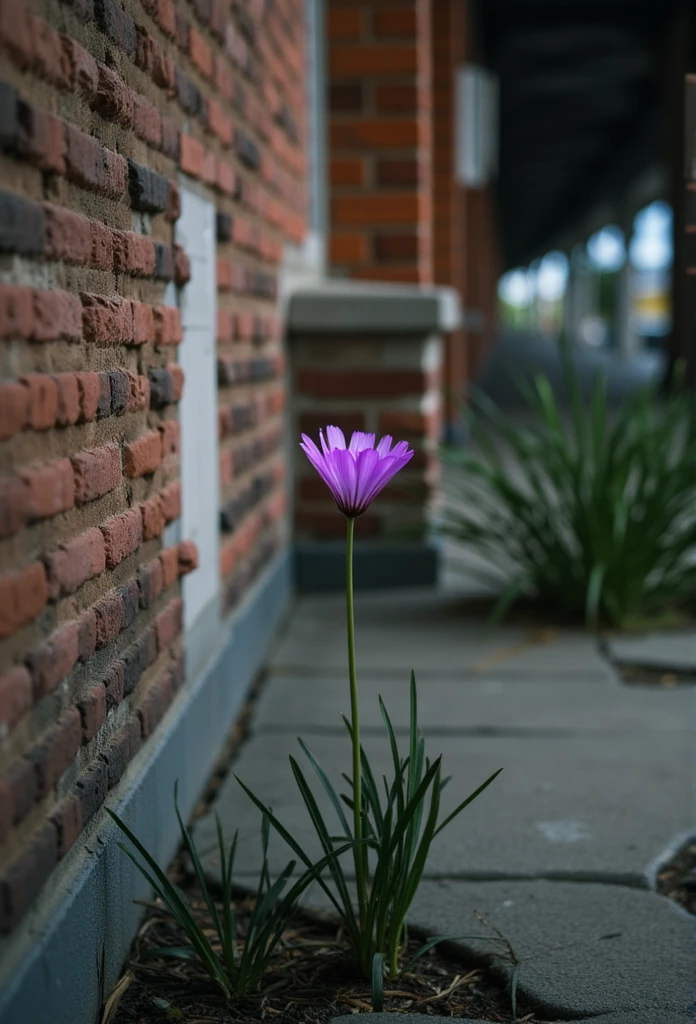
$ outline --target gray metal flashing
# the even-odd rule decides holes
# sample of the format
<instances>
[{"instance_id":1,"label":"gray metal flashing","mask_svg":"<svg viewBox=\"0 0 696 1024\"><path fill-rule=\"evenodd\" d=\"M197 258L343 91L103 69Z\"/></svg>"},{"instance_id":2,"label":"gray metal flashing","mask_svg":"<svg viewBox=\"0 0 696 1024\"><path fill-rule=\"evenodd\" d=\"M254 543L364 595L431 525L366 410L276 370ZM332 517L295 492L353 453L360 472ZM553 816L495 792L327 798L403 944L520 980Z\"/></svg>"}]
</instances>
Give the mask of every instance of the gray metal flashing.
<instances>
[{"instance_id":1,"label":"gray metal flashing","mask_svg":"<svg viewBox=\"0 0 696 1024\"><path fill-rule=\"evenodd\" d=\"M354 556L354 584L356 589L369 589L430 586L436 584L438 579L439 548L432 542L390 544L375 542L356 542ZM294 583L299 592L320 592L342 590L345 586L345 544L341 541L315 541L295 544Z\"/></svg>"},{"instance_id":2,"label":"gray metal flashing","mask_svg":"<svg viewBox=\"0 0 696 1024\"><path fill-rule=\"evenodd\" d=\"M95 1024L102 1003L119 976L143 911L132 901L148 896L147 884L117 845L121 834L102 809L56 871L50 890L43 893L13 936L12 945L0 969L0 1024ZM173 813L173 785L179 779L179 802L184 818L189 816L203 789L221 747L238 714L253 678L262 666L266 651L289 605L292 589L292 561L289 551L281 555L256 584L228 626L224 645L213 653L201 674L187 682L163 721L153 741L140 752L107 800L163 866L170 862L180 838Z\"/></svg>"},{"instance_id":3,"label":"gray metal flashing","mask_svg":"<svg viewBox=\"0 0 696 1024\"><path fill-rule=\"evenodd\" d=\"M311 287L299 287L289 296L287 311L287 328L290 333L351 333L374 334L399 332L421 334L454 330L460 325L462 316L457 291L451 288L390 285L368 282L339 281L327 279Z\"/></svg>"}]
</instances>

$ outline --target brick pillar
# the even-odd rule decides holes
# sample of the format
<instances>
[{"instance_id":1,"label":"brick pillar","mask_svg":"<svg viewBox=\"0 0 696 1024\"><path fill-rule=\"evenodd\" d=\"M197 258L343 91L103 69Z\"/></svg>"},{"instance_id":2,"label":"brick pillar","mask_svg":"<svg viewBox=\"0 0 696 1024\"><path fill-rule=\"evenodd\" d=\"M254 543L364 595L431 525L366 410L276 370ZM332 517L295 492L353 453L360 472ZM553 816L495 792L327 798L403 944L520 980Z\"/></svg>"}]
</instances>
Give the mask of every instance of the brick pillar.
<instances>
[{"instance_id":1,"label":"brick pillar","mask_svg":"<svg viewBox=\"0 0 696 1024\"><path fill-rule=\"evenodd\" d=\"M346 277L427 284L432 281L431 194L431 105L430 0L395 0L387 5L355 0L328 0L328 49L331 218L330 260L335 270Z\"/></svg>"},{"instance_id":2,"label":"brick pillar","mask_svg":"<svg viewBox=\"0 0 696 1024\"><path fill-rule=\"evenodd\" d=\"M363 563L356 565L356 581L365 585L431 584L436 578L436 554L428 539L428 527L438 481L437 447L441 433L443 297L436 290L398 289L376 285L335 285L294 293L289 310L289 347L292 388L292 437L306 432L318 442L320 428L335 423L349 435L354 429L392 435L395 440L408 440L417 454L359 520L355 530ZM300 451L294 463L294 524L298 563L297 582L300 589L319 589L342 585L344 520L337 510L329 491Z\"/></svg>"}]
</instances>

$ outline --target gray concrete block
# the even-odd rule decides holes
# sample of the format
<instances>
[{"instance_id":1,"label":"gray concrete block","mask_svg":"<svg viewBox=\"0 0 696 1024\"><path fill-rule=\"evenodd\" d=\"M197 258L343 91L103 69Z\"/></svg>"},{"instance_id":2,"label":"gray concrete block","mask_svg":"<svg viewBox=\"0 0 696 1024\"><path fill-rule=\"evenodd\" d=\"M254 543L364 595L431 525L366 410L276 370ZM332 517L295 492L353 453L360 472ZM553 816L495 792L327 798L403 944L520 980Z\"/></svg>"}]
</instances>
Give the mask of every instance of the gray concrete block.
<instances>
[{"instance_id":1,"label":"gray concrete block","mask_svg":"<svg viewBox=\"0 0 696 1024\"><path fill-rule=\"evenodd\" d=\"M287 312L287 325L290 332L306 334L383 333L420 334L453 329L459 325L461 315L457 293L451 288L421 287L365 282L329 280L309 288L298 289L290 296Z\"/></svg>"},{"instance_id":2,"label":"gray concrete block","mask_svg":"<svg viewBox=\"0 0 696 1024\"><path fill-rule=\"evenodd\" d=\"M666 732L640 735L599 734L564 737L432 737L427 747L431 757L443 753L443 772L454 777L442 796L443 815L501 766L504 773L435 841L426 871L428 875L483 878L556 876L647 884L651 865L674 837L693 826L692 785L686 768L692 754L688 734ZM313 830L287 762L288 753L297 756L311 778L313 772L293 738L287 735L255 735L244 746L232 770L269 806L304 847L318 853ZM229 836L239 827L238 872L257 871L259 814L231 774L223 784L211 812L196 825L196 835L205 847L214 847L214 810L218 810ZM308 744L338 789L341 771L350 771L350 749L347 737L312 736ZM377 777L391 768L387 740L370 734L363 743ZM290 857L279 838L272 843L271 860L276 871L282 868ZM327 811L330 823L336 819Z\"/></svg>"},{"instance_id":3,"label":"gray concrete block","mask_svg":"<svg viewBox=\"0 0 696 1024\"><path fill-rule=\"evenodd\" d=\"M613 672L599 651L594 637L584 631L528 629L510 625L494 626L471 618L459 598L446 593L417 588L412 591L357 594L355 604L357 665L362 672L401 673L414 669L418 673L430 673L527 676L533 678L552 675L560 679L614 679ZM288 630L277 646L270 661L270 668L310 675L344 671L347 664L345 629L345 599L342 594L306 596L297 602Z\"/></svg>"},{"instance_id":4,"label":"gray concrete block","mask_svg":"<svg viewBox=\"0 0 696 1024\"><path fill-rule=\"evenodd\" d=\"M642 636L610 638L607 642L608 650L612 658L619 662L667 672L693 672L696 678L696 631L690 630L646 634Z\"/></svg>"},{"instance_id":5,"label":"gray concrete block","mask_svg":"<svg viewBox=\"0 0 696 1024\"><path fill-rule=\"evenodd\" d=\"M680 732L694 728L696 707L692 693L685 688L667 690L647 687L630 688L610 682L565 680L561 685L553 675L538 680L471 677L448 678L425 674L418 681L419 723L426 731L449 732L516 732L531 736L542 734L613 733ZM343 729L339 714L348 707L348 670L343 674L336 671L328 677L272 674L268 677L255 710L251 728L256 732L286 731L305 734ZM401 677L364 674L359 679L362 728L383 731L384 727L376 695L382 695L395 728L404 731L409 725L409 673L403 670Z\"/></svg>"},{"instance_id":6,"label":"gray concrete block","mask_svg":"<svg viewBox=\"0 0 696 1024\"><path fill-rule=\"evenodd\" d=\"M652 892L611 885L574 884L548 881L524 882L463 883L442 881L423 883L408 917L428 934L487 935L487 928L474 916L477 911L509 941L520 964L519 990L549 1017L600 1019L605 1024L639 1024L663 1024L690 1020L688 1010L694 995L694 920L672 902ZM488 956L505 977L511 973L509 953L501 942L466 939L457 944L468 954Z\"/></svg>"}]
</instances>

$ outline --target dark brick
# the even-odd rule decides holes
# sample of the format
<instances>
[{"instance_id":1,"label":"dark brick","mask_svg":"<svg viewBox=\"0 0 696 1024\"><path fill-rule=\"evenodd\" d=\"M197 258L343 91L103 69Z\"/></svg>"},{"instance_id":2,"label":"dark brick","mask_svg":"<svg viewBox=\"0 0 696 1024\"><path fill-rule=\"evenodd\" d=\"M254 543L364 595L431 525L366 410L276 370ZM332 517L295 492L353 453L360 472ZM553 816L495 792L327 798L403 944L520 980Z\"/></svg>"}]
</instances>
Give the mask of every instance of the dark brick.
<instances>
[{"instance_id":1,"label":"dark brick","mask_svg":"<svg viewBox=\"0 0 696 1024\"><path fill-rule=\"evenodd\" d=\"M151 368L148 372L150 387L150 404L152 408L160 408L172 402L173 400L173 382L170 374L167 369Z\"/></svg>"},{"instance_id":2,"label":"dark brick","mask_svg":"<svg viewBox=\"0 0 696 1024\"><path fill-rule=\"evenodd\" d=\"M205 109L205 104L199 90L193 81L178 68L175 69L175 79L177 98L182 109L186 112L194 116L202 115Z\"/></svg>"},{"instance_id":3,"label":"dark brick","mask_svg":"<svg viewBox=\"0 0 696 1024\"><path fill-rule=\"evenodd\" d=\"M140 592L137 579L131 580L119 590L123 603L123 629L128 628L134 621L139 609L140 597Z\"/></svg>"},{"instance_id":4,"label":"dark brick","mask_svg":"<svg viewBox=\"0 0 696 1024\"><path fill-rule=\"evenodd\" d=\"M133 19L113 0L95 0L94 5L95 14L97 22L102 31L109 37L114 44L131 57L135 54L137 46L136 28Z\"/></svg>"},{"instance_id":5,"label":"dark brick","mask_svg":"<svg viewBox=\"0 0 696 1024\"><path fill-rule=\"evenodd\" d=\"M240 26L242 32L253 46L255 42L256 32L254 21L244 5L236 0L233 6L234 11Z\"/></svg>"},{"instance_id":6,"label":"dark brick","mask_svg":"<svg viewBox=\"0 0 696 1024\"><path fill-rule=\"evenodd\" d=\"M254 140L239 129L236 129L234 141L235 151L238 157L243 164L253 170L258 170L260 163L260 149Z\"/></svg>"},{"instance_id":7,"label":"dark brick","mask_svg":"<svg viewBox=\"0 0 696 1024\"><path fill-rule=\"evenodd\" d=\"M79 777L75 785L75 792L80 802L83 824L83 828L94 815L104 801L108 786L108 776L106 764L100 759L96 759Z\"/></svg>"},{"instance_id":8,"label":"dark brick","mask_svg":"<svg viewBox=\"0 0 696 1024\"><path fill-rule=\"evenodd\" d=\"M43 208L39 204L6 192L0 192L0 252L35 253L42 253L45 245L45 225Z\"/></svg>"},{"instance_id":9,"label":"dark brick","mask_svg":"<svg viewBox=\"0 0 696 1024\"><path fill-rule=\"evenodd\" d=\"M156 658L156 637L154 630L150 628L122 654L122 658L124 665L124 696L128 696L135 688L141 676L145 670Z\"/></svg>"},{"instance_id":10,"label":"dark brick","mask_svg":"<svg viewBox=\"0 0 696 1024\"><path fill-rule=\"evenodd\" d=\"M52 871L58 859L58 836L55 826L49 822L33 835L29 842L15 859L5 869L0 879L0 932L6 933L12 930L22 917Z\"/></svg>"},{"instance_id":11,"label":"dark brick","mask_svg":"<svg viewBox=\"0 0 696 1024\"><path fill-rule=\"evenodd\" d=\"M111 415L111 382L109 372L103 372L99 374L100 382L100 388L99 399L97 407L97 418L99 419L107 417Z\"/></svg>"},{"instance_id":12,"label":"dark brick","mask_svg":"<svg viewBox=\"0 0 696 1024\"><path fill-rule=\"evenodd\" d=\"M18 105L18 97L16 92L8 83L0 82L0 147L4 150L13 150L17 143L19 134Z\"/></svg>"},{"instance_id":13,"label":"dark brick","mask_svg":"<svg viewBox=\"0 0 696 1024\"><path fill-rule=\"evenodd\" d=\"M130 402L130 382L128 376L122 371L107 371L110 387L110 409L111 415L120 415L126 411Z\"/></svg>"},{"instance_id":14,"label":"dark brick","mask_svg":"<svg viewBox=\"0 0 696 1024\"><path fill-rule=\"evenodd\" d=\"M167 209L169 200L169 182L167 178L155 171L133 161L129 159L129 190L132 206L135 210L152 213L162 212Z\"/></svg>"},{"instance_id":15,"label":"dark brick","mask_svg":"<svg viewBox=\"0 0 696 1024\"><path fill-rule=\"evenodd\" d=\"M171 245L160 243L155 243L155 264L154 277L159 280L170 281L174 278L175 269L174 262L174 256Z\"/></svg>"},{"instance_id":16,"label":"dark brick","mask_svg":"<svg viewBox=\"0 0 696 1024\"><path fill-rule=\"evenodd\" d=\"M217 241L222 242L228 242L232 239L233 223L232 216L228 213L218 211L216 215L216 233Z\"/></svg>"},{"instance_id":17,"label":"dark brick","mask_svg":"<svg viewBox=\"0 0 696 1024\"><path fill-rule=\"evenodd\" d=\"M190 31L190 24L186 18L177 10L175 13L175 22L176 24L175 35L177 47L184 52L188 52Z\"/></svg>"},{"instance_id":18,"label":"dark brick","mask_svg":"<svg viewBox=\"0 0 696 1024\"><path fill-rule=\"evenodd\" d=\"M205 25L209 23L211 15L211 0L193 0L193 6L197 16L201 23Z\"/></svg>"}]
</instances>

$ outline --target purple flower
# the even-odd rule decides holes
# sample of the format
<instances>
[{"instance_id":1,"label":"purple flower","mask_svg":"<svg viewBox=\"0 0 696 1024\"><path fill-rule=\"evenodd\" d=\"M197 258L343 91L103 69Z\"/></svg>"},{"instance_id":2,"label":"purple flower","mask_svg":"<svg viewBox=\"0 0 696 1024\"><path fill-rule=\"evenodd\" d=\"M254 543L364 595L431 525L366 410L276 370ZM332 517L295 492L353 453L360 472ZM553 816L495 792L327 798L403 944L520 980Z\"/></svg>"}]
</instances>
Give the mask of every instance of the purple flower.
<instances>
[{"instance_id":1,"label":"purple flower","mask_svg":"<svg viewBox=\"0 0 696 1024\"><path fill-rule=\"evenodd\" d=\"M326 426L328 444L320 430L321 452L307 435L303 434L301 446L312 464L328 486L340 511L350 518L355 518L361 515L393 476L408 463L414 453L405 441L398 442L392 449L392 436L384 435L375 448L375 434L354 431L348 447L342 430L335 426Z\"/></svg>"}]
</instances>

